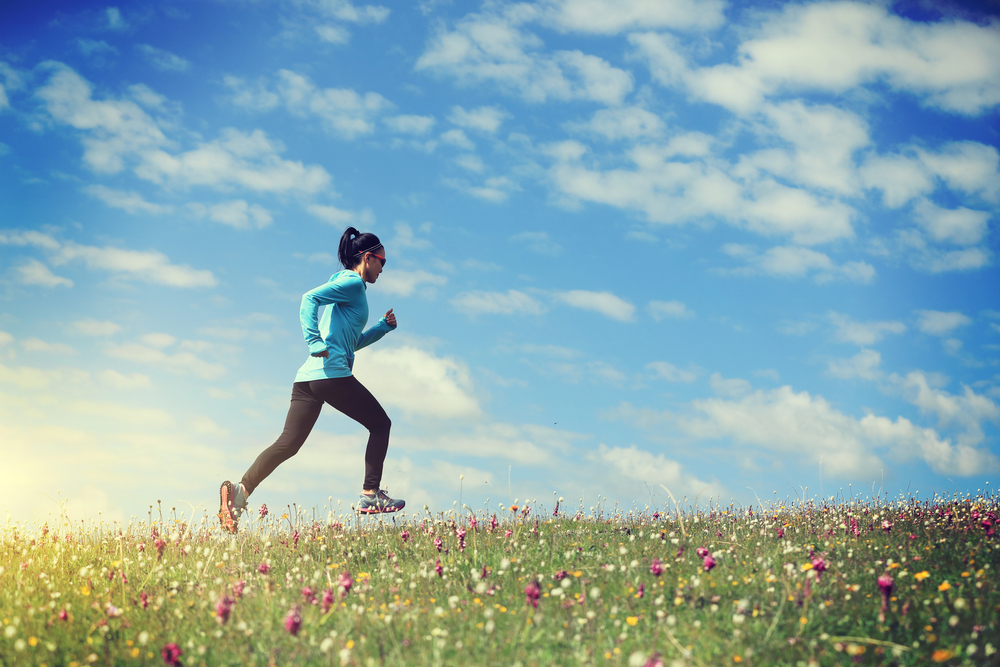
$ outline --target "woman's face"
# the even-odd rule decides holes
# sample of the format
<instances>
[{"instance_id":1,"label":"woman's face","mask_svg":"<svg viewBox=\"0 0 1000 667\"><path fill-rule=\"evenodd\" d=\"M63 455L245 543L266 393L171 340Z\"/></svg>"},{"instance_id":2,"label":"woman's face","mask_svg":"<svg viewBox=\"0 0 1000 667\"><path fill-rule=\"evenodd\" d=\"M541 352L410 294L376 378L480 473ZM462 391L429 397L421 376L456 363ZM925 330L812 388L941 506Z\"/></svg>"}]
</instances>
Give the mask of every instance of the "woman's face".
<instances>
[{"instance_id":1,"label":"woman's face","mask_svg":"<svg viewBox=\"0 0 1000 667\"><path fill-rule=\"evenodd\" d=\"M374 284L382 271L386 260L384 247L380 247L376 251L365 253L360 272L362 277L366 282Z\"/></svg>"}]
</instances>

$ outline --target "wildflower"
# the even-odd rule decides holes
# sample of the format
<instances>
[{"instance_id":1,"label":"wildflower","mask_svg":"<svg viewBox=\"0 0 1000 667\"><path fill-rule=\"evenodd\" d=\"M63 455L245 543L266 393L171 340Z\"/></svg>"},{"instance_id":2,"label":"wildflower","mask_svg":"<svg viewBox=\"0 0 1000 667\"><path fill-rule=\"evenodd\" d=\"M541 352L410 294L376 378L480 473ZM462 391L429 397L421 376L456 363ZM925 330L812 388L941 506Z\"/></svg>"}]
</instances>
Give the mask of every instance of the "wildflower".
<instances>
[{"instance_id":1,"label":"wildflower","mask_svg":"<svg viewBox=\"0 0 1000 667\"><path fill-rule=\"evenodd\" d=\"M882 612L886 611L888 608L888 603L894 587L894 581L888 574L884 574L877 579L877 584L882 594L883 599L882 606Z\"/></svg>"},{"instance_id":2,"label":"wildflower","mask_svg":"<svg viewBox=\"0 0 1000 667\"><path fill-rule=\"evenodd\" d=\"M541 590L539 582L535 578L526 586L524 590L526 597L526 603L531 605L535 608L537 608L539 598L541 594Z\"/></svg>"},{"instance_id":3,"label":"wildflower","mask_svg":"<svg viewBox=\"0 0 1000 667\"><path fill-rule=\"evenodd\" d=\"M440 537L436 537L434 541L434 545L439 553L440 551L441 553L443 543Z\"/></svg>"},{"instance_id":4,"label":"wildflower","mask_svg":"<svg viewBox=\"0 0 1000 667\"><path fill-rule=\"evenodd\" d=\"M293 534L292 538L294 546L297 547L298 542L300 538L300 535L298 531L294 531Z\"/></svg>"},{"instance_id":5,"label":"wildflower","mask_svg":"<svg viewBox=\"0 0 1000 667\"><path fill-rule=\"evenodd\" d=\"M144 553L145 549L145 543L140 543L137 548L139 553Z\"/></svg>"},{"instance_id":6,"label":"wildflower","mask_svg":"<svg viewBox=\"0 0 1000 667\"><path fill-rule=\"evenodd\" d=\"M161 538L158 538L154 541L154 545L157 551L158 556L158 560L162 560L163 553L166 545L166 541Z\"/></svg>"},{"instance_id":7,"label":"wildflower","mask_svg":"<svg viewBox=\"0 0 1000 667\"><path fill-rule=\"evenodd\" d=\"M222 626L228 621L235 599L227 595L223 595L219 600L216 606L216 619Z\"/></svg>"},{"instance_id":8,"label":"wildflower","mask_svg":"<svg viewBox=\"0 0 1000 667\"><path fill-rule=\"evenodd\" d=\"M117 617L121 615L121 610L113 605L109 601L105 606L106 614L110 617Z\"/></svg>"},{"instance_id":9,"label":"wildflower","mask_svg":"<svg viewBox=\"0 0 1000 667\"><path fill-rule=\"evenodd\" d=\"M944 592L951 589L952 586L951 586L949 582L945 581L937 587L940 592Z\"/></svg>"},{"instance_id":10,"label":"wildflower","mask_svg":"<svg viewBox=\"0 0 1000 667\"><path fill-rule=\"evenodd\" d=\"M350 590L353 584L353 581L350 575L346 570L339 575L338 580L338 584L342 591L342 597L346 597Z\"/></svg>"},{"instance_id":11,"label":"wildflower","mask_svg":"<svg viewBox=\"0 0 1000 667\"><path fill-rule=\"evenodd\" d=\"M812 559L812 568L816 573L818 582L821 573L827 570L829 566L828 562L822 559L823 558L818 556Z\"/></svg>"},{"instance_id":12,"label":"wildflower","mask_svg":"<svg viewBox=\"0 0 1000 667\"><path fill-rule=\"evenodd\" d=\"M919 581L921 581L929 577L930 576L928 571L923 571L914 575L914 578Z\"/></svg>"},{"instance_id":13,"label":"wildflower","mask_svg":"<svg viewBox=\"0 0 1000 667\"><path fill-rule=\"evenodd\" d=\"M891 521L887 519L884 519L881 524L883 532L890 533L893 525Z\"/></svg>"},{"instance_id":14,"label":"wildflower","mask_svg":"<svg viewBox=\"0 0 1000 667\"><path fill-rule=\"evenodd\" d=\"M634 616L630 616L626 618L626 623L630 626L634 627L638 622L638 617Z\"/></svg>"},{"instance_id":15,"label":"wildflower","mask_svg":"<svg viewBox=\"0 0 1000 667\"><path fill-rule=\"evenodd\" d=\"M649 571L652 575L657 577L661 575L663 571L662 564L658 558L654 557L652 560Z\"/></svg>"},{"instance_id":16,"label":"wildflower","mask_svg":"<svg viewBox=\"0 0 1000 667\"><path fill-rule=\"evenodd\" d=\"M709 552L707 548L701 547L696 548L696 552L698 556L703 558L709 554Z\"/></svg>"},{"instance_id":17,"label":"wildflower","mask_svg":"<svg viewBox=\"0 0 1000 667\"><path fill-rule=\"evenodd\" d=\"M258 567L258 571L262 574L266 575L269 571L270 570L270 566L265 562L261 562Z\"/></svg>"},{"instance_id":18,"label":"wildflower","mask_svg":"<svg viewBox=\"0 0 1000 667\"><path fill-rule=\"evenodd\" d=\"M641 599L644 595L644 585L643 583L639 583L638 587L637 592L634 597L637 599Z\"/></svg>"},{"instance_id":19,"label":"wildflower","mask_svg":"<svg viewBox=\"0 0 1000 667\"><path fill-rule=\"evenodd\" d=\"M704 558L703 562L703 566L706 572L710 572L717 564L715 560L711 554L707 554Z\"/></svg>"},{"instance_id":20,"label":"wildflower","mask_svg":"<svg viewBox=\"0 0 1000 667\"><path fill-rule=\"evenodd\" d=\"M67 621L69 617L68 613L65 609L61 609L58 615L59 620L63 621Z\"/></svg>"},{"instance_id":21,"label":"wildflower","mask_svg":"<svg viewBox=\"0 0 1000 667\"><path fill-rule=\"evenodd\" d=\"M553 577L556 581L560 581L566 577L567 575L568 577L568 572L564 570L561 570L556 573Z\"/></svg>"},{"instance_id":22,"label":"wildflower","mask_svg":"<svg viewBox=\"0 0 1000 667\"><path fill-rule=\"evenodd\" d=\"M315 596L312 590L308 585L302 589L301 593L303 598L303 602L309 604L317 604Z\"/></svg>"},{"instance_id":23,"label":"wildflower","mask_svg":"<svg viewBox=\"0 0 1000 667\"><path fill-rule=\"evenodd\" d=\"M489 577L489 571L486 565L484 564L482 568L482 570L480 574L480 579L483 580Z\"/></svg>"},{"instance_id":24,"label":"wildflower","mask_svg":"<svg viewBox=\"0 0 1000 667\"><path fill-rule=\"evenodd\" d=\"M512 535L513 534L511 530L509 529L508 528L505 532L505 538L510 538Z\"/></svg>"},{"instance_id":25,"label":"wildflower","mask_svg":"<svg viewBox=\"0 0 1000 667\"><path fill-rule=\"evenodd\" d=\"M658 653L653 653L645 663L643 667L664 667L664 664Z\"/></svg>"},{"instance_id":26,"label":"wildflower","mask_svg":"<svg viewBox=\"0 0 1000 667\"><path fill-rule=\"evenodd\" d=\"M326 614L334 603L334 597L332 589L328 588L324 591L321 608L322 613Z\"/></svg>"},{"instance_id":27,"label":"wildflower","mask_svg":"<svg viewBox=\"0 0 1000 667\"><path fill-rule=\"evenodd\" d=\"M442 567L440 559L437 559L436 562L435 567L434 569L438 576L441 577L443 576L443 567Z\"/></svg>"},{"instance_id":28,"label":"wildflower","mask_svg":"<svg viewBox=\"0 0 1000 667\"><path fill-rule=\"evenodd\" d=\"M124 571L121 571L120 574L122 581L123 584L127 584L128 580Z\"/></svg>"},{"instance_id":29,"label":"wildflower","mask_svg":"<svg viewBox=\"0 0 1000 667\"><path fill-rule=\"evenodd\" d=\"M470 526L471 528L475 529L478 524L477 518L473 515L471 515L469 520Z\"/></svg>"},{"instance_id":30,"label":"wildflower","mask_svg":"<svg viewBox=\"0 0 1000 667\"><path fill-rule=\"evenodd\" d=\"M944 649L936 649L932 654L931 659L935 662L939 663L948 661L953 655L951 651Z\"/></svg>"},{"instance_id":31,"label":"wildflower","mask_svg":"<svg viewBox=\"0 0 1000 667\"><path fill-rule=\"evenodd\" d=\"M181 667L180 656L184 653L176 643L172 642L164 646L161 651L161 655L165 663L171 667Z\"/></svg>"},{"instance_id":32,"label":"wildflower","mask_svg":"<svg viewBox=\"0 0 1000 667\"><path fill-rule=\"evenodd\" d=\"M777 537L781 540L784 536L784 531L783 527L778 527L777 530Z\"/></svg>"},{"instance_id":33,"label":"wildflower","mask_svg":"<svg viewBox=\"0 0 1000 667\"><path fill-rule=\"evenodd\" d=\"M517 512L517 511L519 508L519 506L517 505L511 505L509 509L512 513Z\"/></svg>"},{"instance_id":34,"label":"wildflower","mask_svg":"<svg viewBox=\"0 0 1000 667\"><path fill-rule=\"evenodd\" d=\"M302 619L301 621L300 609L298 605L293 605L286 616L284 626L287 631L294 636L296 637L301 627Z\"/></svg>"},{"instance_id":35,"label":"wildflower","mask_svg":"<svg viewBox=\"0 0 1000 667\"><path fill-rule=\"evenodd\" d=\"M144 590L140 595L140 606L144 609L146 609L148 605L148 595Z\"/></svg>"},{"instance_id":36,"label":"wildflower","mask_svg":"<svg viewBox=\"0 0 1000 667\"><path fill-rule=\"evenodd\" d=\"M409 531L405 530L401 532L401 538L404 543L407 543L410 537Z\"/></svg>"},{"instance_id":37,"label":"wildflower","mask_svg":"<svg viewBox=\"0 0 1000 667\"><path fill-rule=\"evenodd\" d=\"M268 515L268 509L266 505L262 503L261 507L259 509L259 514L262 519Z\"/></svg>"},{"instance_id":38,"label":"wildflower","mask_svg":"<svg viewBox=\"0 0 1000 667\"><path fill-rule=\"evenodd\" d=\"M245 587L245 580L240 579L238 582L234 582L232 586L232 590L235 597L238 598L242 597L242 594Z\"/></svg>"},{"instance_id":39,"label":"wildflower","mask_svg":"<svg viewBox=\"0 0 1000 667\"><path fill-rule=\"evenodd\" d=\"M917 539L917 535L913 534L910 534L909 536L909 540L912 541Z\"/></svg>"}]
</instances>

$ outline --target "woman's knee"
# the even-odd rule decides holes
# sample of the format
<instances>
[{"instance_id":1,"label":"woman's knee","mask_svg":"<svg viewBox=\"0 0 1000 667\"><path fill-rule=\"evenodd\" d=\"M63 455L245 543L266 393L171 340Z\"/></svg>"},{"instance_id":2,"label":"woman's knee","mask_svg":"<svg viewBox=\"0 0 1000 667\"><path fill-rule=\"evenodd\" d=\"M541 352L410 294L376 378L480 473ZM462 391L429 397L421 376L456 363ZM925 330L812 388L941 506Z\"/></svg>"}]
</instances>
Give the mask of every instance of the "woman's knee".
<instances>
[{"instance_id":1,"label":"woman's knee","mask_svg":"<svg viewBox=\"0 0 1000 667\"><path fill-rule=\"evenodd\" d=\"M372 433L388 433L391 428L391 420L387 415L383 415L378 421L370 426L369 431Z\"/></svg>"}]
</instances>

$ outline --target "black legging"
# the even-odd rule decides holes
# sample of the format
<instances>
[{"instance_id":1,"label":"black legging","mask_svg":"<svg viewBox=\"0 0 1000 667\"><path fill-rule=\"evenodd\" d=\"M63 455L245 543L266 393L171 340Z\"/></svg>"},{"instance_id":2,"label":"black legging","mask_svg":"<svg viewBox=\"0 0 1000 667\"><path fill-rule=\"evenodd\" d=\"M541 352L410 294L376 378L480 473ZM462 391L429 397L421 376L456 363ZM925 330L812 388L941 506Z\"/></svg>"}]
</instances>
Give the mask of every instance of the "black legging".
<instances>
[{"instance_id":1,"label":"black legging","mask_svg":"<svg viewBox=\"0 0 1000 667\"><path fill-rule=\"evenodd\" d=\"M292 397L283 432L274 443L260 454L241 480L248 496L281 463L297 453L311 431L321 411L324 402L361 424L370 431L365 457L365 474L363 490L378 489L380 485L384 461L387 451L391 422L384 410L372 394L353 376L293 383Z\"/></svg>"}]
</instances>

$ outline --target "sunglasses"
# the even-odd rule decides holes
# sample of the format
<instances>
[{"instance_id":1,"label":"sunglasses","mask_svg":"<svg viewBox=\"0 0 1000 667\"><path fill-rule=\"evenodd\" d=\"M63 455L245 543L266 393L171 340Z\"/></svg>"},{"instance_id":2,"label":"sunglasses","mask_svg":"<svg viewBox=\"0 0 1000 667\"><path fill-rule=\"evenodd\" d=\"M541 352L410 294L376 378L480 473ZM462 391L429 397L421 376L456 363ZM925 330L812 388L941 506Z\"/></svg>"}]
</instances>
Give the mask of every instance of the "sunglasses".
<instances>
[{"instance_id":1,"label":"sunglasses","mask_svg":"<svg viewBox=\"0 0 1000 667\"><path fill-rule=\"evenodd\" d=\"M385 257L377 254L373 252L368 253L374 256L380 260L383 268L385 267L386 261Z\"/></svg>"}]
</instances>

